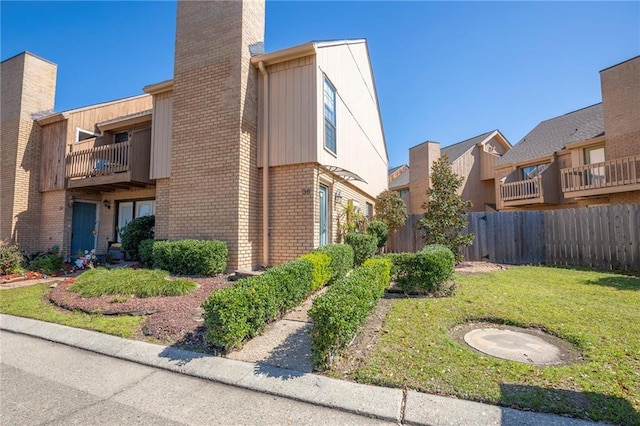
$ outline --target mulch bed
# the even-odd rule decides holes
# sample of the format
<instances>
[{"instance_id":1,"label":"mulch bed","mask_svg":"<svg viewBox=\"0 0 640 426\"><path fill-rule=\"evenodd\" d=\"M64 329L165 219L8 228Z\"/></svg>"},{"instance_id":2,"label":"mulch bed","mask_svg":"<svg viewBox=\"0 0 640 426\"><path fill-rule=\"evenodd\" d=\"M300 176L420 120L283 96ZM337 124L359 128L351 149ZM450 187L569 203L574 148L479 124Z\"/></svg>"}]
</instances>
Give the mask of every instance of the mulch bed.
<instances>
[{"instance_id":1,"label":"mulch bed","mask_svg":"<svg viewBox=\"0 0 640 426\"><path fill-rule=\"evenodd\" d=\"M133 296L123 302L117 301L121 298L112 295L89 298L84 298L66 289L74 282L75 278L66 279L57 285L48 295L50 301L61 308L105 315L149 315L141 330L144 335L165 342L169 341L191 347L206 348L203 340L204 328L201 305L213 291L232 285L228 275L219 275L214 277L196 278L187 278L198 284L198 288L190 294L183 296L176 296L141 298Z\"/></svg>"}]
</instances>

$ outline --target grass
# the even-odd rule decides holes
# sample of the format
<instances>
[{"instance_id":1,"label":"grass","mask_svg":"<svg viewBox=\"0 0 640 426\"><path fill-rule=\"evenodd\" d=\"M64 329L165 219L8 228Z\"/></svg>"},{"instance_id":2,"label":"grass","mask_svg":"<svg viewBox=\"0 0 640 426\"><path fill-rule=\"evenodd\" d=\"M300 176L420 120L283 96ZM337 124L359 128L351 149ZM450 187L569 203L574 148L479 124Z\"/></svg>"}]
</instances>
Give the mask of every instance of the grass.
<instances>
[{"instance_id":1,"label":"grass","mask_svg":"<svg viewBox=\"0 0 640 426\"><path fill-rule=\"evenodd\" d=\"M374 351L352 377L361 382L397 387L406 387L422 391L538 411L562 414L627 425L640 423L640 279L621 275L541 267L512 267L507 270L484 275L456 275L458 290L454 297L436 299L416 298L396 300L387 317L382 336ZM571 365L540 367L495 358L478 353L449 336L449 331L456 325L478 320L491 320L521 327L539 327L574 344L586 360Z\"/></svg>"},{"instance_id":2,"label":"grass","mask_svg":"<svg viewBox=\"0 0 640 426\"><path fill-rule=\"evenodd\" d=\"M134 295L141 298L160 296L180 296L188 294L198 287L195 283L187 280L177 279L170 279L168 272L160 270L134 269L127 268L115 269L96 268L80 275L68 290L77 293L83 297L95 297L107 295L118 295L127 296Z\"/></svg>"},{"instance_id":3,"label":"grass","mask_svg":"<svg viewBox=\"0 0 640 426\"><path fill-rule=\"evenodd\" d=\"M125 338L135 337L141 323L146 318L139 316L110 316L92 315L84 313L63 311L54 307L43 299L50 291L48 283L0 291L0 313L30 318L90 330L97 331Z\"/></svg>"}]
</instances>

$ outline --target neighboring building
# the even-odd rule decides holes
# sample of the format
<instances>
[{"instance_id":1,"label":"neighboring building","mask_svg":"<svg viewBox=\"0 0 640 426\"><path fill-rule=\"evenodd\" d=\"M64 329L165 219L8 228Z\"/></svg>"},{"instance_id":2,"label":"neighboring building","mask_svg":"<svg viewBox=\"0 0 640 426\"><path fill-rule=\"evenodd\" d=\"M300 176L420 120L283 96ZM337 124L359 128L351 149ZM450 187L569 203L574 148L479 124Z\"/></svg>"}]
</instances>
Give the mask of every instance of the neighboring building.
<instances>
[{"instance_id":1,"label":"neighboring building","mask_svg":"<svg viewBox=\"0 0 640 426\"><path fill-rule=\"evenodd\" d=\"M610 204L640 203L640 56L600 71L603 102L592 106L541 122L495 164L496 194L499 210L520 209L548 209Z\"/></svg>"},{"instance_id":2,"label":"neighboring building","mask_svg":"<svg viewBox=\"0 0 640 426\"><path fill-rule=\"evenodd\" d=\"M145 87L148 94L59 113L41 113L53 107L56 66L27 52L2 62L2 204L2 226L0 238L16 241L30 253L57 244L66 255L93 248L104 254L110 243L118 240L118 230L136 216L156 214L156 238L223 239L229 246L229 267L247 269L284 262L338 238L338 217L344 204L353 203L372 210L375 197L387 187L387 154L366 40L315 42L261 55L264 26L264 2L179 2L178 6L174 79Z\"/></svg>"},{"instance_id":3,"label":"neighboring building","mask_svg":"<svg viewBox=\"0 0 640 426\"><path fill-rule=\"evenodd\" d=\"M410 148L409 152L410 156L409 166L403 166L389 170L389 188L400 193L407 206L409 214L420 214L424 213L423 205L426 200L426 191L430 184L430 175L433 162L442 156L446 155L454 173L461 176L464 180L459 192L463 199L472 201L472 207L469 211L495 211L495 187L493 171L493 164L512 147L509 142L497 129L440 149L439 142L428 141Z\"/></svg>"}]
</instances>

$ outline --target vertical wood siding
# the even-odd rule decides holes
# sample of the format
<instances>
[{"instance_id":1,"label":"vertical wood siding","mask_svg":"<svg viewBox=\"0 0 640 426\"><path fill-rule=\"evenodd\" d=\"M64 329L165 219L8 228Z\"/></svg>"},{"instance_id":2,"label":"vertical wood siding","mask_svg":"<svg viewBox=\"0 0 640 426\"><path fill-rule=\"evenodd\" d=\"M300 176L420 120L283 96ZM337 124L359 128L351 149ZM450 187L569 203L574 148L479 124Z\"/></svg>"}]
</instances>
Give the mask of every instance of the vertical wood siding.
<instances>
[{"instance_id":1,"label":"vertical wood siding","mask_svg":"<svg viewBox=\"0 0 640 426\"><path fill-rule=\"evenodd\" d=\"M172 132L173 98L173 91L161 93L154 96L153 107L153 114L151 151L150 178L154 179L170 177L171 171L171 154Z\"/></svg>"},{"instance_id":2,"label":"vertical wood siding","mask_svg":"<svg viewBox=\"0 0 640 426\"><path fill-rule=\"evenodd\" d=\"M319 48L317 56L318 72L316 81L317 113L317 155L319 163L341 167L360 175L367 183L354 182L358 188L374 196L387 189L387 159L374 84L365 43L348 44ZM323 75L327 76L336 89L336 107L337 157L324 149L323 82Z\"/></svg>"},{"instance_id":3,"label":"vertical wood siding","mask_svg":"<svg viewBox=\"0 0 640 426\"><path fill-rule=\"evenodd\" d=\"M269 81L269 160L270 166L277 166L313 162L317 161L315 147L315 114L314 65L315 61L313 55L277 64L268 67ZM259 143L258 156L258 165L262 166L262 147ZM262 84L261 82L259 99L263 99ZM262 114L262 102L260 102L260 114Z\"/></svg>"},{"instance_id":4,"label":"vertical wood siding","mask_svg":"<svg viewBox=\"0 0 640 426\"><path fill-rule=\"evenodd\" d=\"M565 266L580 266L610 269L640 270L640 204L623 204L606 206L538 211L499 212L489 213L468 213L469 224L466 232L475 234L474 244L462 249L465 260L488 261L507 264L541 264ZM411 215L404 227L391 236L387 246L390 252L418 251L423 245L420 232L414 227L422 215Z\"/></svg>"},{"instance_id":5,"label":"vertical wood siding","mask_svg":"<svg viewBox=\"0 0 640 426\"><path fill-rule=\"evenodd\" d=\"M67 142L66 137L67 132L66 121L61 121L44 127L42 133L42 148L41 161L40 184L40 191L45 191L56 190L65 188L65 158Z\"/></svg>"}]
</instances>

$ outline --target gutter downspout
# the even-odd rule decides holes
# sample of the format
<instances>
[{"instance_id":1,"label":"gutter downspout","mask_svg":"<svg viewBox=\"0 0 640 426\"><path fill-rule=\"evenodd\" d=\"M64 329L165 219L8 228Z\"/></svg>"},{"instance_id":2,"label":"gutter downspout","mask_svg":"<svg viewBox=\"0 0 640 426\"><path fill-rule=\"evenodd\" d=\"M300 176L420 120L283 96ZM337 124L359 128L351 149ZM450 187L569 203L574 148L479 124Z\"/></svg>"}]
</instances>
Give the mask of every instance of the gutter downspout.
<instances>
[{"instance_id":1,"label":"gutter downspout","mask_svg":"<svg viewBox=\"0 0 640 426\"><path fill-rule=\"evenodd\" d=\"M269 171L269 131L268 127L269 121L269 76L263 61L259 61L258 67L263 77L263 93L262 140L262 181L262 192L263 196L262 203L262 239L263 245L262 249L263 257L263 265L268 267L269 261Z\"/></svg>"}]
</instances>

